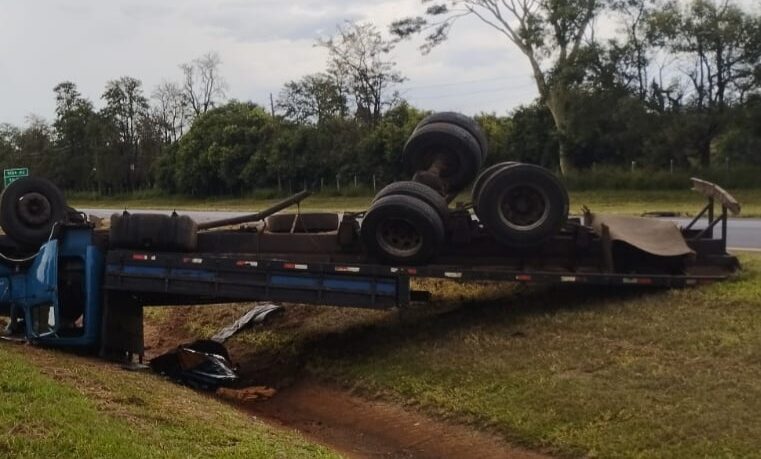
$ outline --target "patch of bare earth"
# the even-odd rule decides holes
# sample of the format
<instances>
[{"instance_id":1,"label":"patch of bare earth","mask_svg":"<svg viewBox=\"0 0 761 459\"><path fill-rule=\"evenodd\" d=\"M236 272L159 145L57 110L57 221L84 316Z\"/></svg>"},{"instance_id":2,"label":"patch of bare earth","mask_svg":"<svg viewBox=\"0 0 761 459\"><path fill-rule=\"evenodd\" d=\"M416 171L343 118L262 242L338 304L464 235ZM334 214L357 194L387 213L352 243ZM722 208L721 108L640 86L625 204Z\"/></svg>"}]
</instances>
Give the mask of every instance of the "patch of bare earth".
<instances>
[{"instance_id":1,"label":"patch of bare earth","mask_svg":"<svg viewBox=\"0 0 761 459\"><path fill-rule=\"evenodd\" d=\"M499 436L462 425L434 418L407 407L380 400L372 400L339 387L315 379L301 371L301 363L291 356L274 356L271 349L259 355L241 342L234 342L228 347L232 357L249 383L274 385L278 391L270 399L245 402L226 401L254 416L268 421L277 426L296 430L312 441L323 444L348 457L355 458L543 458L548 456L511 445ZM147 320L145 334L147 356L152 357L196 338L179 324L189 319L190 309L174 308L159 320ZM266 328L291 329L311 320L318 320L325 310L294 305L287 308L285 314L269 322ZM273 371L273 363L287 367L285 372ZM380 316L371 320L385 321L389 318ZM335 330L330 334L335 338Z\"/></svg>"}]
</instances>

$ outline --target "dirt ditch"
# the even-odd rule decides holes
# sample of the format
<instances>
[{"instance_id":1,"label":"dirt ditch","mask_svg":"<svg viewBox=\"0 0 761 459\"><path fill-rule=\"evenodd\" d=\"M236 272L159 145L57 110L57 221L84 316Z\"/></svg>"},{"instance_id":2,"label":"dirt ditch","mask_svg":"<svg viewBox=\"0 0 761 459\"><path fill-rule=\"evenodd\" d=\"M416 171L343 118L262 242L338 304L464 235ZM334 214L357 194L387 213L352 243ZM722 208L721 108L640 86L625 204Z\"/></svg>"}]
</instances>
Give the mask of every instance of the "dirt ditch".
<instances>
[{"instance_id":1,"label":"dirt ditch","mask_svg":"<svg viewBox=\"0 0 761 459\"><path fill-rule=\"evenodd\" d=\"M348 458L543 458L548 456L511 445L497 435L476 430L472 427L436 419L409 408L385 401L369 399L315 378L302 371L303 360L292 356L283 358L271 353L259 355L238 342L228 346L233 359L237 363L246 382L255 385L263 384L277 388L275 395L264 400L248 401L225 401L254 416L281 428L296 430L310 440L326 445ZM146 334L147 358L196 339L177 324L188 319L188 310L179 308L170 312L172 320L146 321ZM268 327L298 327L301 322L309 319L309 310L289 307L284 315ZM345 339L332 332L327 340ZM351 336L359 333L354 329L345 334Z\"/></svg>"}]
</instances>

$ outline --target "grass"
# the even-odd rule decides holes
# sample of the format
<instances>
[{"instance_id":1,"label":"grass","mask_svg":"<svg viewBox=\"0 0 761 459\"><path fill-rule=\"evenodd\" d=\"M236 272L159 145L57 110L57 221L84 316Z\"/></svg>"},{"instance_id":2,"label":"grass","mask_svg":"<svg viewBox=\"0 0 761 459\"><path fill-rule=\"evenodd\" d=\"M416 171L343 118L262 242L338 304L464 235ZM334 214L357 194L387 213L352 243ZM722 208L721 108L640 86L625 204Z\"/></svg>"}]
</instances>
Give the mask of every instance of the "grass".
<instances>
[{"instance_id":1,"label":"grass","mask_svg":"<svg viewBox=\"0 0 761 459\"><path fill-rule=\"evenodd\" d=\"M636 215L651 211L675 211L687 214L695 214L701 209L705 202L701 196L688 190L681 191L623 190L571 191L571 211L579 214L582 204L597 212L608 212L632 214ZM186 210L253 210L265 208L277 199L227 198L194 199L185 197L164 197L152 195L141 197L120 196L97 198L75 195L71 202L74 207L85 208L179 209ZM365 196L336 196L316 195L303 202L302 210L327 210L332 211L365 209L371 201L371 197ZM743 206L742 217L761 217L761 189L739 190L733 193ZM469 195L462 195L458 201L469 201Z\"/></svg>"},{"instance_id":2,"label":"grass","mask_svg":"<svg viewBox=\"0 0 761 459\"><path fill-rule=\"evenodd\" d=\"M437 286L440 301L463 302L463 307L400 327L385 327L364 338L361 346L331 348L315 354L308 365L313 373L356 389L420 407L441 416L462 419L496 431L512 441L533 448L544 448L558 454L609 457L761 457L761 299L761 257L744 257L745 272L736 280L695 289L665 291L613 290L529 287L512 289L499 295L492 285L484 291L463 292L454 287Z\"/></svg>"},{"instance_id":3,"label":"grass","mask_svg":"<svg viewBox=\"0 0 761 459\"><path fill-rule=\"evenodd\" d=\"M287 314L254 332L244 332L233 338L230 346L284 366L289 359L305 364L311 374L367 394L411 405L435 415L497 432L514 443L564 456L621 457L761 457L761 278L761 256L742 256L744 270L735 280L683 290L663 290L574 288L426 281L417 286L436 292L433 305L408 311L401 322L397 313L289 305ZM183 324L194 336L209 335L247 307L240 304L229 309L227 319L218 319L218 309L194 309Z\"/></svg>"},{"instance_id":4,"label":"grass","mask_svg":"<svg viewBox=\"0 0 761 459\"><path fill-rule=\"evenodd\" d=\"M178 458L199 457L334 457L330 453L290 433L275 430L224 404L150 374L129 372L114 366L58 352L4 343L0 346L0 425L0 457L66 457L89 458L111 457L128 458L172 457Z\"/></svg>"}]
</instances>

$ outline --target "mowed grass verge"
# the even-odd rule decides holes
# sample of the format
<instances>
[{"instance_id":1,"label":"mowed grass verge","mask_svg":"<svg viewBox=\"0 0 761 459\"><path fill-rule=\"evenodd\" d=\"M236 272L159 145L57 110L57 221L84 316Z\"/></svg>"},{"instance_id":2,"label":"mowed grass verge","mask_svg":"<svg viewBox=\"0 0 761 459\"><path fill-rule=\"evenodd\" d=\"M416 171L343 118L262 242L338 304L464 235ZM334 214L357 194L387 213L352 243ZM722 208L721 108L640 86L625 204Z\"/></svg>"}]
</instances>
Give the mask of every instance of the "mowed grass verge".
<instances>
[{"instance_id":1,"label":"mowed grass verge","mask_svg":"<svg viewBox=\"0 0 761 459\"><path fill-rule=\"evenodd\" d=\"M563 456L634 457L761 457L761 319L761 255L743 255L744 270L730 281L681 290L558 287L425 281L416 286L434 292L434 303L407 311L402 317L392 311L370 311L342 308L288 305L286 313L269 321L266 326L234 336L229 344L236 357L251 365L254 378L262 376L256 365L300 368L303 364L310 375L368 395L406 404L436 416L497 432L513 443ZM182 309L181 323L188 336L209 336L251 307L239 306ZM167 327L177 327L178 318L172 309L162 308L151 320L165 321Z\"/></svg>"},{"instance_id":2,"label":"mowed grass verge","mask_svg":"<svg viewBox=\"0 0 761 459\"><path fill-rule=\"evenodd\" d=\"M211 398L176 385L151 374L129 372L116 366L58 352L0 342L0 442L0 457L138 458L163 457L187 458L192 457L309 457L334 457L324 449L310 444L293 434L274 430L266 425Z\"/></svg>"},{"instance_id":3,"label":"mowed grass verge","mask_svg":"<svg viewBox=\"0 0 761 459\"><path fill-rule=\"evenodd\" d=\"M685 290L662 291L521 287L501 296L491 287L484 287L484 293L443 284L435 286L441 301L462 302L462 307L400 326L386 327L365 335L361 342L350 346L336 346L314 353L308 364L312 373L360 391L420 407L439 416L467 421L500 433L512 442L561 454L614 457L761 457L761 329L761 257L742 257L745 270L736 280Z\"/></svg>"},{"instance_id":4,"label":"mowed grass verge","mask_svg":"<svg viewBox=\"0 0 761 459\"><path fill-rule=\"evenodd\" d=\"M689 215L693 215L700 211L706 200L696 193L686 189L682 191L667 191L607 190L570 192L572 213L579 213L583 204L595 212L620 213L636 215L646 212L659 211L673 211ZM184 197L142 197L121 196L96 199L75 196L71 200L72 206L80 208L150 209L207 210L218 210L241 211L262 209L274 203L277 199L231 198L195 199ZM367 196L345 197L318 195L306 199L300 207L304 210L324 210L333 211L366 209L373 198ZM742 217L761 217L761 189L757 190L738 190L733 193L743 206ZM463 194L458 200L465 202L470 200L469 194Z\"/></svg>"}]
</instances>

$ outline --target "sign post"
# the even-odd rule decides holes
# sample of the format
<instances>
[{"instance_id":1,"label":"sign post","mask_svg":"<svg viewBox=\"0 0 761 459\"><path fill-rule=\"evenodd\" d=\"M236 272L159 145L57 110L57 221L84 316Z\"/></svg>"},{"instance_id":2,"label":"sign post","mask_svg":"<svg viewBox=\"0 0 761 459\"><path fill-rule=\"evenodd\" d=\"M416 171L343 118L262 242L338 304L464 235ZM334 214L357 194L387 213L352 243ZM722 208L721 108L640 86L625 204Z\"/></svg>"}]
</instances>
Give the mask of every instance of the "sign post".
<instances>
[{"instance_id":1,"label":"sign post","mask_svg":"<svg viewBox=\"0 0 761 459\"><path fill-rule=\"evenodd\" d=\"M4 183L4 187L6 187L13 182L21 178L29 176L29 172L28 168L12 168L10 169L4 169L3 171Z\"/></svg>"}]
</instances>

